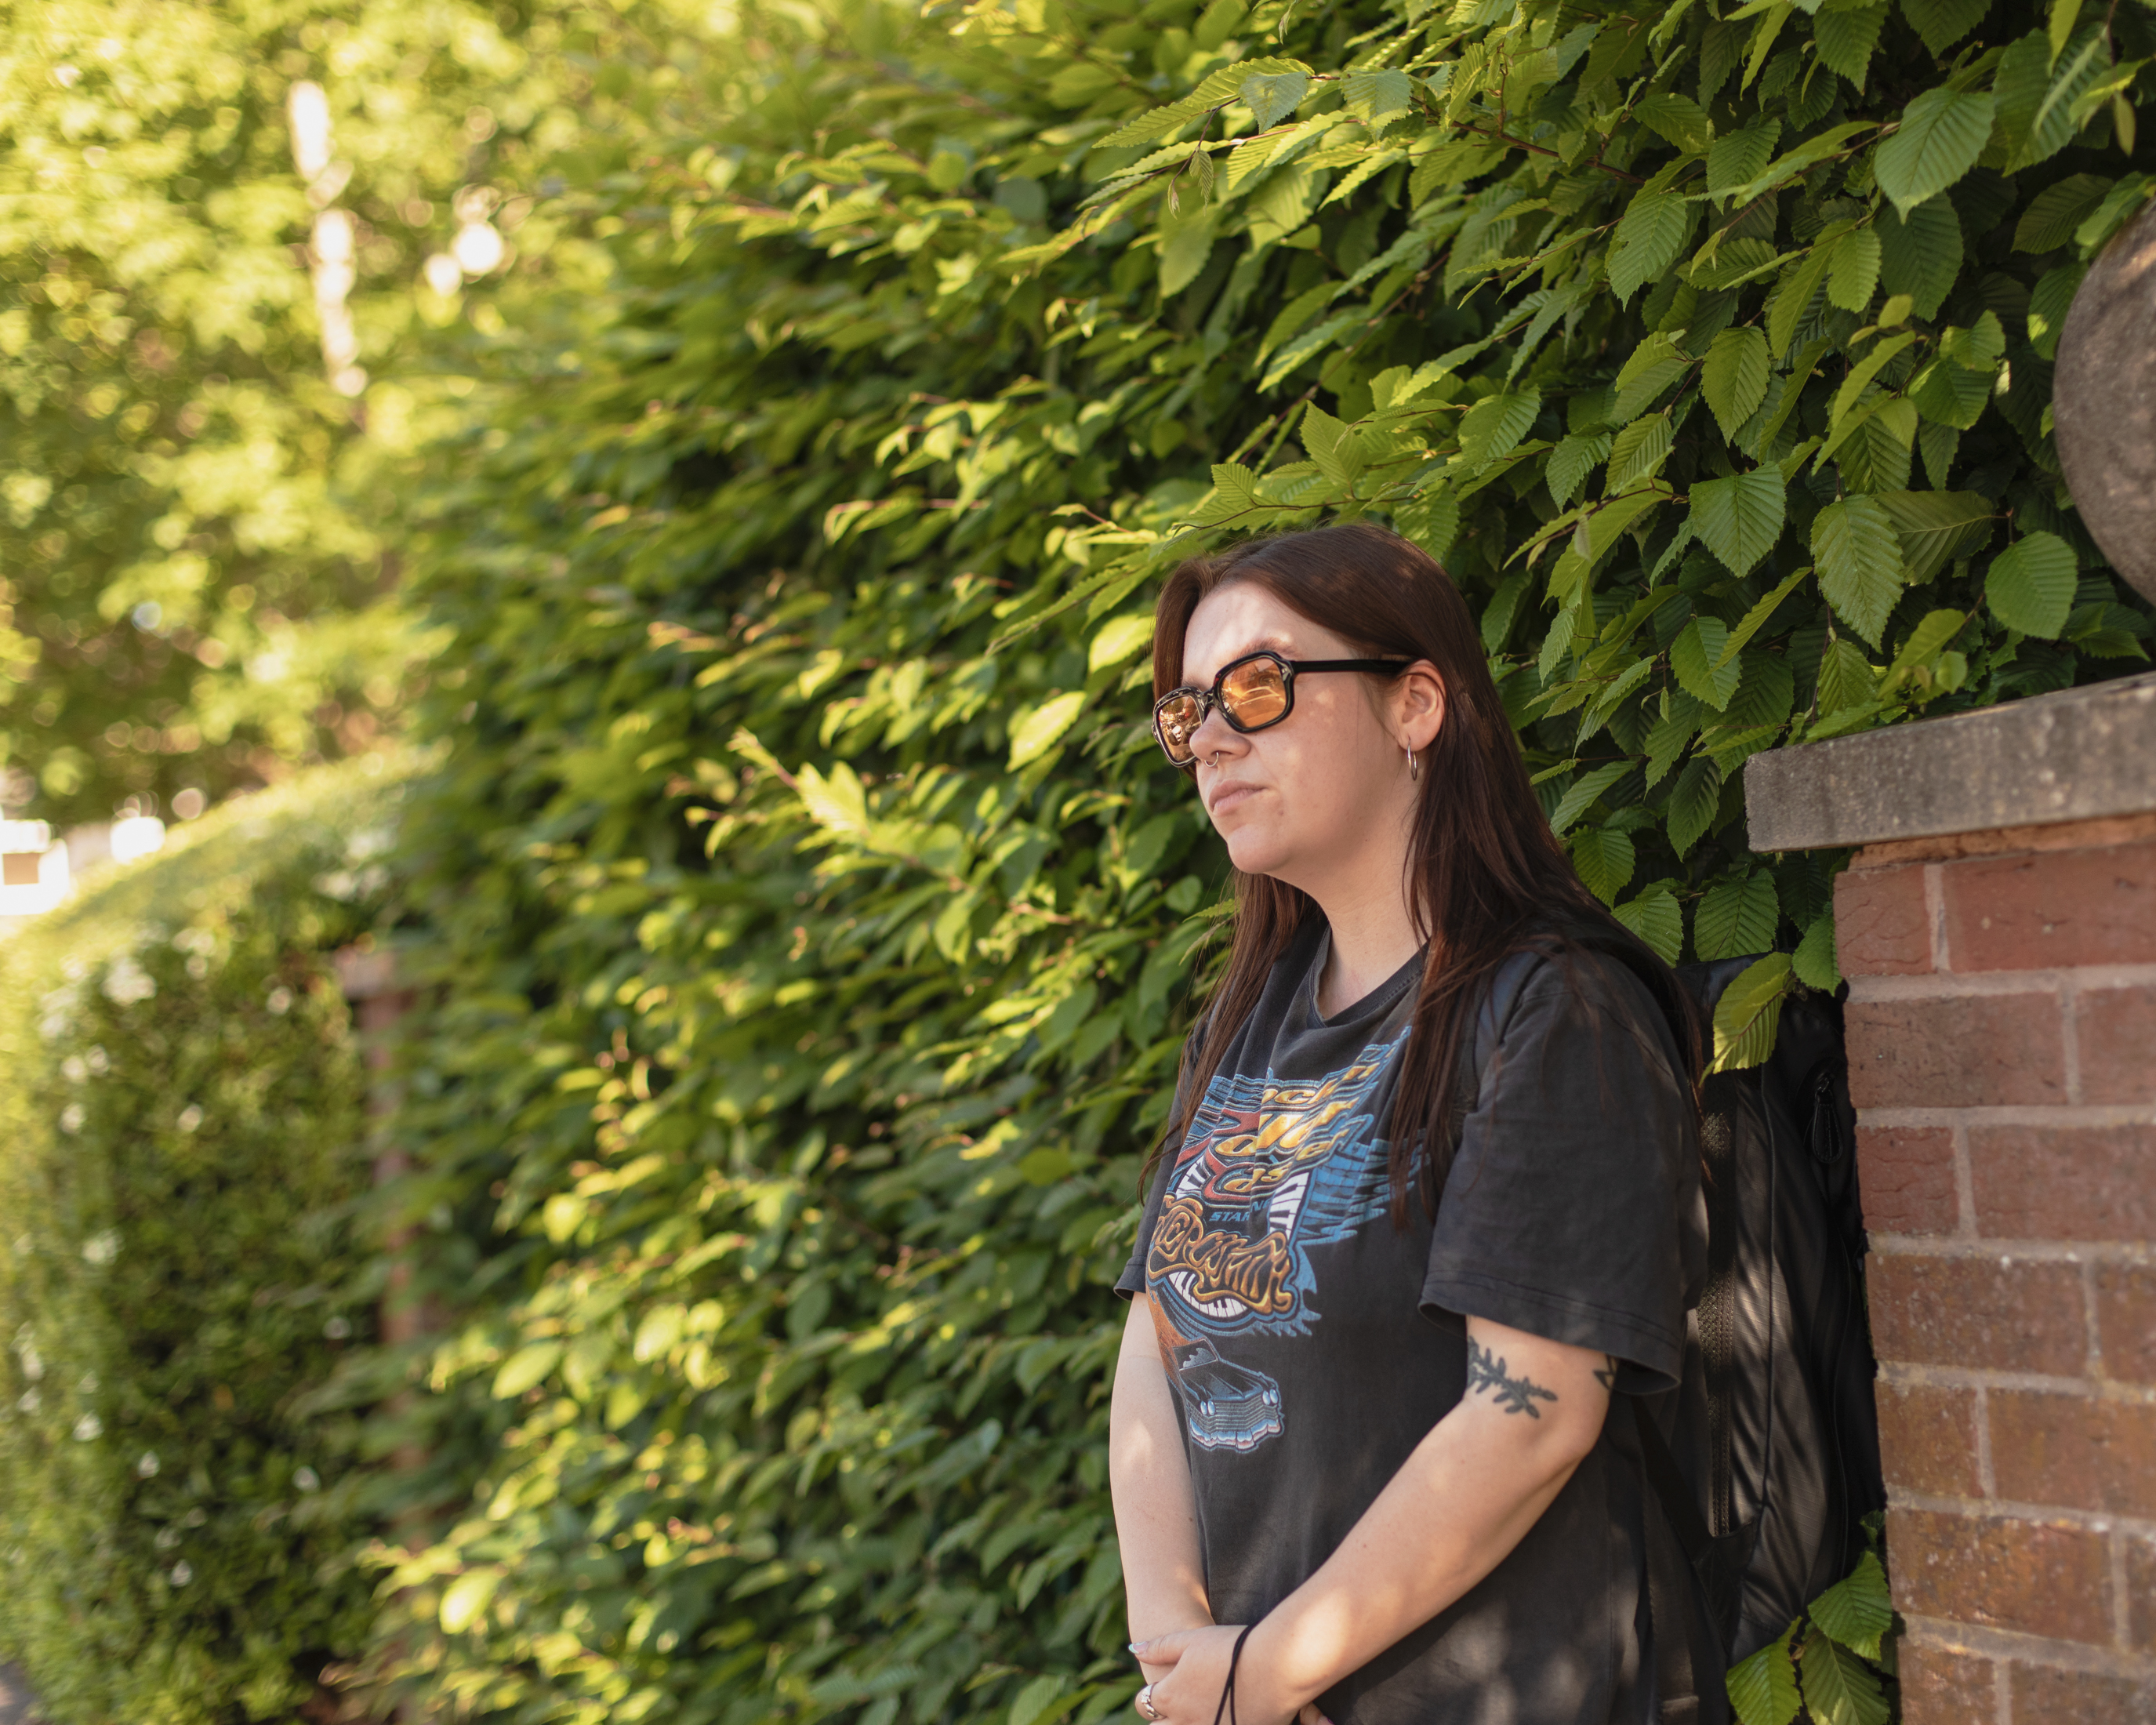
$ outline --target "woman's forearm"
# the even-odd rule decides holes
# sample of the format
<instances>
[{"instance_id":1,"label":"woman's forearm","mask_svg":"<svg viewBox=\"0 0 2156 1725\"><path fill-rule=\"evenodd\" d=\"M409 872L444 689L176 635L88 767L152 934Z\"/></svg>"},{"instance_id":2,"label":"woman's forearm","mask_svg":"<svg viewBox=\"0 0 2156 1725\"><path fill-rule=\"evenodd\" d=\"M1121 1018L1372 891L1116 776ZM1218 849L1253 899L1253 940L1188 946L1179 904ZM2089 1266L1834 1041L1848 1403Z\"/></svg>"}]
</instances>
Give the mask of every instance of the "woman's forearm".
<instances>
[{"instance_id":1,"label":"woman's forearm","mask_svg":"<svg viewBox=\"0 0 2156 1725\"><path fill-rule=\"evenodd\" d=\"M1194 1494L1178 1425L1174 1397L1160 1361L1147 1297L1141 1293L1132 1301L1118 1360L1111 1410L1110 1478L1132 1640L1140 1640L1212 1622L1204 1583Z\"/></svg>"},{"instance_id":2,"label":"woman's forearm","mask_svg":"<svg viewBox=\"0 0 2156 1725\"><path fill-rule=\"evenodd\" d=\"M1245 1660L1276 1707L1290 1711L1309 1702L1457 1600L1507 1556L1554 1499L1598 1436L1609 1402L1605 1357L1476 1320L1470 1320L1470 1393L1430 1432L1324 1565L1269 1615L1252 1634Z\"/></svg>"}]
</instances>

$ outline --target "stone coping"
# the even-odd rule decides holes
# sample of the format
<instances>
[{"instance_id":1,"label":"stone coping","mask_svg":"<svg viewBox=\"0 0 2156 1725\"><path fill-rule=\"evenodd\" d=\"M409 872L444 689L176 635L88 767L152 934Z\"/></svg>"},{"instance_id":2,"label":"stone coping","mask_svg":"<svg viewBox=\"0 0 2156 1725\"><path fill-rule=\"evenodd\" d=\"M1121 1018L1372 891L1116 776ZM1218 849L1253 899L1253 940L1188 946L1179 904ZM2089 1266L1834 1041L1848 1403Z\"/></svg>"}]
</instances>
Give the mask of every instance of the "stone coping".
<instances>
[{"instance_id":1,"label":"stone coping","mask_svg":"<svg viewBox=\"0 0 2156 1725\"><path fill-rule=\"evenodd\" d=\"M2156 670L1969 712L1753 756L1745 765L1745 792L1750 845L1758 853L1850 845L2140 814L2156 810Z\"/></svg>"}]
</instances>

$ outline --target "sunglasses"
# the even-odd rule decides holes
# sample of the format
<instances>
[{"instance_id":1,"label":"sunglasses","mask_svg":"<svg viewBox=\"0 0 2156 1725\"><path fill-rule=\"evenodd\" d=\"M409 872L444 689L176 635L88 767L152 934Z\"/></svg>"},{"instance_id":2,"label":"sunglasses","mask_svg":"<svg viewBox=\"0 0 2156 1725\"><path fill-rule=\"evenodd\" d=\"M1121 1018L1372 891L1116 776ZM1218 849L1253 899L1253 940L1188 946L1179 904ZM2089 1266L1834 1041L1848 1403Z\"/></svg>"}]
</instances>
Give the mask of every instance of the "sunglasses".
<instances>
[{"instance_id":1,"label":"sunglasses","mask_svg":"<svg viewBox=\"0 0 2156 1725\"><path fill-rule=\"evenodd\" d=\"M1230 662L1219 671L1209 690L1189 685L1170 691L1154 703L1152 732L1170 762L1182 770L1195 770L1195 753L1189 742L1211 709L1217 707L1229 726L1240 734L1250 734L1280 724L1293 712L1296 680L1301 675L1327 673L1360 673L1395 676L1408 669L1413 660L1362 659L1292 662L1270 650L1260 650Z\"/></svg>"}]
</instances>

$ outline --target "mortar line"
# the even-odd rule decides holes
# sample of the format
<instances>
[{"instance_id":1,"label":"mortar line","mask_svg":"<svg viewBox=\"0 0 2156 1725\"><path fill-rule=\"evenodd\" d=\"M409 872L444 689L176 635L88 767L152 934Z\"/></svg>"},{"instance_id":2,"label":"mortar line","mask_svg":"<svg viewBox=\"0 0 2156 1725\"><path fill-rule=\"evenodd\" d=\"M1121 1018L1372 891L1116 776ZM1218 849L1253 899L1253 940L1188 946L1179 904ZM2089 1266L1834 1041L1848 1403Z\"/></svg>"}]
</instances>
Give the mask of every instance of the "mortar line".
<instances>
[{"instance_id":1,"label":"mortar line","mask_svg":"<svg viewBox=\"0 0 2156 1725\"><path fill-rule=\"evenodd\" d=\"M2076 973L2069 972L2061 978L2060 1005L2062 1062L2065 1074L2067 1106L2080 1106L2083 1099L2077 1029L2079 984Z\"/></svg>"},{"instance_id":2,"label":"mortar line","mask_svg":"<svg viewBox=\"0 0 2156 1725\"><path fill-rule=\"evenodd\" d=\"M1924 865L1922 879L1929 939L1931 967L1935 973L1950 973L1953 968L1947 939L1943 901L1943 865L1935 861Z\"/></svg>"}]
</instances>

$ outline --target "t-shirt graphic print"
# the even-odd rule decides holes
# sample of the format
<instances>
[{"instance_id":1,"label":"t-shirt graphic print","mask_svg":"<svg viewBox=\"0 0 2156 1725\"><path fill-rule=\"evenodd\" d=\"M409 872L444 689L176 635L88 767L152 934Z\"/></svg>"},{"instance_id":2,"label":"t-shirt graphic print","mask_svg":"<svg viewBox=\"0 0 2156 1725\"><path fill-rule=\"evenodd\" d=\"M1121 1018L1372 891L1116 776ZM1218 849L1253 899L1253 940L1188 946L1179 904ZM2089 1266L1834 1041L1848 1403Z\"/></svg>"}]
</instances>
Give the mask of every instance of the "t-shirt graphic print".
<instances>
[{"instance_id":1,"label":"t-shirt graphic print","mask_svg":"<svg viewBox=\"0 0 2156 1725\"><path fill-rule=\"evenodd\" d=\"M1320 1317L1312 1250L1342 1242L1388 1209L1388 1143L1379 1135L1373 1105L1405 1030L1363 1047L1347 1065L1312 1082L1232 1075L1214 1076L1168 1173L1145 1266L1167 1363L1191 1443L1202 1449L1254 1450L1285 1430L1281 1389L1275 1379L1232 1358L1232 1338L1246 1333L1306 1336Z\"/></svg>"},{"instance_id":2,"label":"t-shirt graphic print","mask_svg":"<svg viewBox=\"0 0 2156 1725\"><path fill-rule=\"evenodd\" d=\"M1362 999L1327 1019L1316 1005L1329 934L1316 916L1295 937L1199 1096L1184 1136L1160 1159L1120 1291L1146 1293L1192 1479L1208 1597L1217 1623L1255 1623L1324 1563L1422 1440L1468 1392L1466 1320L1471 1316L1614 1356L1620 1394L1666 1392L1682 1370L1686 1286L1705 1271L1705 1231L1690 1100L1669 1031L1644 985L1618 962L1589 952L1515 960L1502 1009L1483 1003L1471 1057L1480 1079L1433 1218L1411 1198L1404 1227L1390 1213L1391 1113L1421 971L1419 955ZM1597 1445L1511 1553L1455 1604L1319 1697L1333 1725L1638 1725L1643 1719L1640 1476L1629 1419L1610 1419Z\"/></svg>"}]
</instances>

